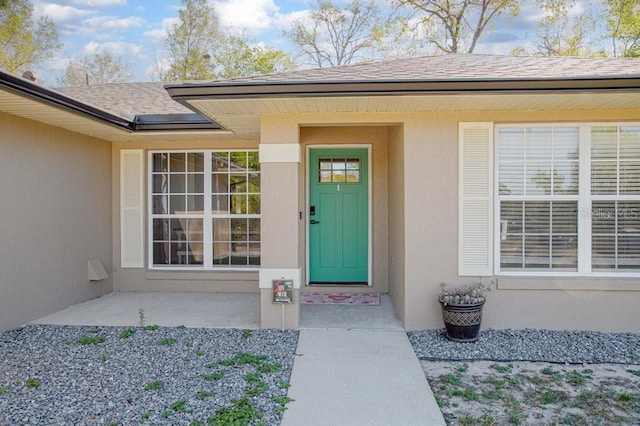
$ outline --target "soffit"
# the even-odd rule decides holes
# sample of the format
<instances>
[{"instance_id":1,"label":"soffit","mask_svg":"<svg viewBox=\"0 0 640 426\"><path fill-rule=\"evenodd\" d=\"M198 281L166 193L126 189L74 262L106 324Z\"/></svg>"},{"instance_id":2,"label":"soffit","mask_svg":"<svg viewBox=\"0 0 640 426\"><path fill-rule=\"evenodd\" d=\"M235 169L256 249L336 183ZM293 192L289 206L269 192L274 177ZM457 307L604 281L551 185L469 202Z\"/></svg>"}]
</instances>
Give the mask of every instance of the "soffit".
<instances>
[{"instance_id":1,"label":"soffit","mask_svg":"<svg viewBox=\"0 0 640 426\"><path fill-rule=\"evenodd\" d=\"M154 131L134 133L126 129L107 124L103 121L78 114L22 96L8 91L0 90L0 111L17 116L93 137L114 142L154 141L209 140L238 140L238 136L226 131Z\"/></svg>"},{"instance_id":2,"label":"soffit","mask_svg":"<svg viewBox=\"0 0 640 426\"><path fill-rule=\"evenodd\" d=\"M478 112L501 111L607 110L640 108L640 92L592 93L556 93L546 94L493 94L401 96L377 96L269 98L247 99L193 99L185 101L194 109L201 112L236 134L258 135L260 130L260 116L264 114L303 114L326 113L391 113L454 112L473 111Z\"/></svg>"}]
</instances>

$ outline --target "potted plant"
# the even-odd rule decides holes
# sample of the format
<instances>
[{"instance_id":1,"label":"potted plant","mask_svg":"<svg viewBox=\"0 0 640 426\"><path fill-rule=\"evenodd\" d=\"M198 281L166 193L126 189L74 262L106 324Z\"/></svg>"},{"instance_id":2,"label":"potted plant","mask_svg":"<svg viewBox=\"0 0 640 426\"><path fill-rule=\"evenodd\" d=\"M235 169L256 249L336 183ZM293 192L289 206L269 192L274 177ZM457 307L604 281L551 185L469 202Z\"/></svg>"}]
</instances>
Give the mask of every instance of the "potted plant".
<instances>
[{"instance_id":1,"label":"potted plant","mask_svg":"<svg viewBox=\"0 0 640 426\"><path fill-rule=\"evenodd\" d=\"M481 324L483 307L486 300L487 295L490 290L490 286L480 283L452 288L443 283L438 294L438 299L441 305L444 324L445 324L446 336L449 340L460 342L472 342L478 339Z\"/></svg>"}]
</instances>

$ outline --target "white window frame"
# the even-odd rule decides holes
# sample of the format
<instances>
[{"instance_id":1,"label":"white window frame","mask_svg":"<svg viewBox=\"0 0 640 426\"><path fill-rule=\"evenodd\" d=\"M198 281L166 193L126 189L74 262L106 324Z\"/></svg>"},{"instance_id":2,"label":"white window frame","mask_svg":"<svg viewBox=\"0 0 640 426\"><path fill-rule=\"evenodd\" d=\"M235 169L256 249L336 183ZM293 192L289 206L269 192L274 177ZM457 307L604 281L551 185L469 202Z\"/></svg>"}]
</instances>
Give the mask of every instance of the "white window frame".
<instances>
[{"instance_id":1,"label":"white window frame","mask_svg":"<svg viewBox=\"0 0 640 426\"><path fill-rule=\"evenodd\" d=\"M494 198L494 240L493 245L495 276L520 276L527 277L540 276L569 277L574 276L597 277L624 277L635 278L640 277L640 269L636 272L624 272L592 270L591 263L591 251L592 247L591 234L591 209L592 201L626 201L640 201L640 195L591 195L591 127L606 126L640 126L640 122L555 122L551 123L520 123L494 124L494 186L493 190ZM516 128L547 127L578 127L580 136L579 149L579 192L577 196L578 204L578 243L577 247L578 255L578 271L573 271L515 270L502 271L500 266L501 258L501 233L499 183L499 167L498 132L500 128ZM523 196L522 199L536 201L535 197L528 198ZM548 201L553 199L546 196L543 201Z\"/></svg>"},{"instance_id":2,"label":"white window frame","mask_svg":"<svg viewBox=\"0 0 640 426\"><path fill-rule=\"evenodd\" d=\"M261 214L224 215L212 213L212 186L211 177L213 173L211 163L213 153L220 152L258 152L258 149L196 149L182 150L178 149L168 150L148 150L146 175L147 179L147 211L146 215L147 225L147 246L146 251L148 258L148 269L156 271L254 271L260 270L260 265L225 265L213 264L213 219L220 218L250 218L261 219ZM153 260L153 218L171 217L177 217L171 214L159 215L153 213L153 155L158 153L204 153L204 208L203 215L181 215L180 217L202 219L203 223L202 229L203 235L203 265L154 265Z\"/></svg>"}]
</instances>

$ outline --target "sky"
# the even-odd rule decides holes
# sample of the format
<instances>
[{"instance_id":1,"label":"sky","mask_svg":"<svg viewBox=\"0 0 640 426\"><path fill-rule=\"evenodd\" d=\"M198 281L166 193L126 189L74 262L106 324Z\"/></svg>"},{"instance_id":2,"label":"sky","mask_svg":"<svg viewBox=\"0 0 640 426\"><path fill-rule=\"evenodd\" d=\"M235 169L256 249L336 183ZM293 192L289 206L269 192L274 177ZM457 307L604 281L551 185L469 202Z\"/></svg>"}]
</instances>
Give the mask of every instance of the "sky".
<instances>
[{"instance_id":1,"label":"sky","mask_svg":"<svg viewBox=\"0 0 640 426\"><path fill-rule=\"evenodd\" d=\"M162 42L169 28L178 22L178 10L181 5L180 0L60 0L56 1L32 0L36 17L47 16L52 19L59 31L63 49L50 61L37 69L43 81L53 86L57 78L61 76L71 59L80 60L85 56L107 52L115 56L121 56L130 63L134 76L133 81L149 81L153 79L153 64L163 58ZM269 47L293 53L295 48L283 37L283 31L289 28L294 20L307 16L310 5L310 0L211 0L224 31L241 31L256 43L263 43ZM523 5L520 15L514 20L499 19L485 33L475 52L482 53L508 54L513 48L528 43L536 27L539 17L533 6L533 0L522 0ZM597 5L599 0L579 0L573 10L574 14ZM390 1L377 0L382 7L389 7ZM342 0L334 0L337 5Z\"/></svg>"}]
</instances>

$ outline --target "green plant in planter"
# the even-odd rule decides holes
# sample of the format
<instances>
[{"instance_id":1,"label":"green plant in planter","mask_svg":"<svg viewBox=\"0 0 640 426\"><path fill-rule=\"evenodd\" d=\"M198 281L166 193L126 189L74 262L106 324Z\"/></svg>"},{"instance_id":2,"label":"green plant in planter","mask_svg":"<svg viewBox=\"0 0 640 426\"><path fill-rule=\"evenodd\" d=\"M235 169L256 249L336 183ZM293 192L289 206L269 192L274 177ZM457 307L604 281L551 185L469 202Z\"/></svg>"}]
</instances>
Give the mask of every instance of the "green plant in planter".
<instances>
[{"instance_id":1,"label":"green plant in planter","mask_svg":"<svg viewBox=\"0 0 640 426\"><path fill-rule=\"evenodd\" d=\"M445 325L446 337L451 340L461 342L473 342L478 340L482 317L482 311L487 295L490 290L490 285L485 285L481 283L451 288L443 283L438 294L438 299L441 305L443 320Z\"/></svg>"},{"instance_id":2,"label":"green plant in planter","mask_svg":"<svg viewBox=\"0 0 640 426\"><path fill-rule=\"evenodd\" d=\"M471 305L480 304L485 302L488 294L491 290L490 285L485 285L481 283L473 284L460 287L451 288L446 285L448 284L442 283L441 288L438 294L438 300L444 305Z\"/></svg>"}]
</instances>

